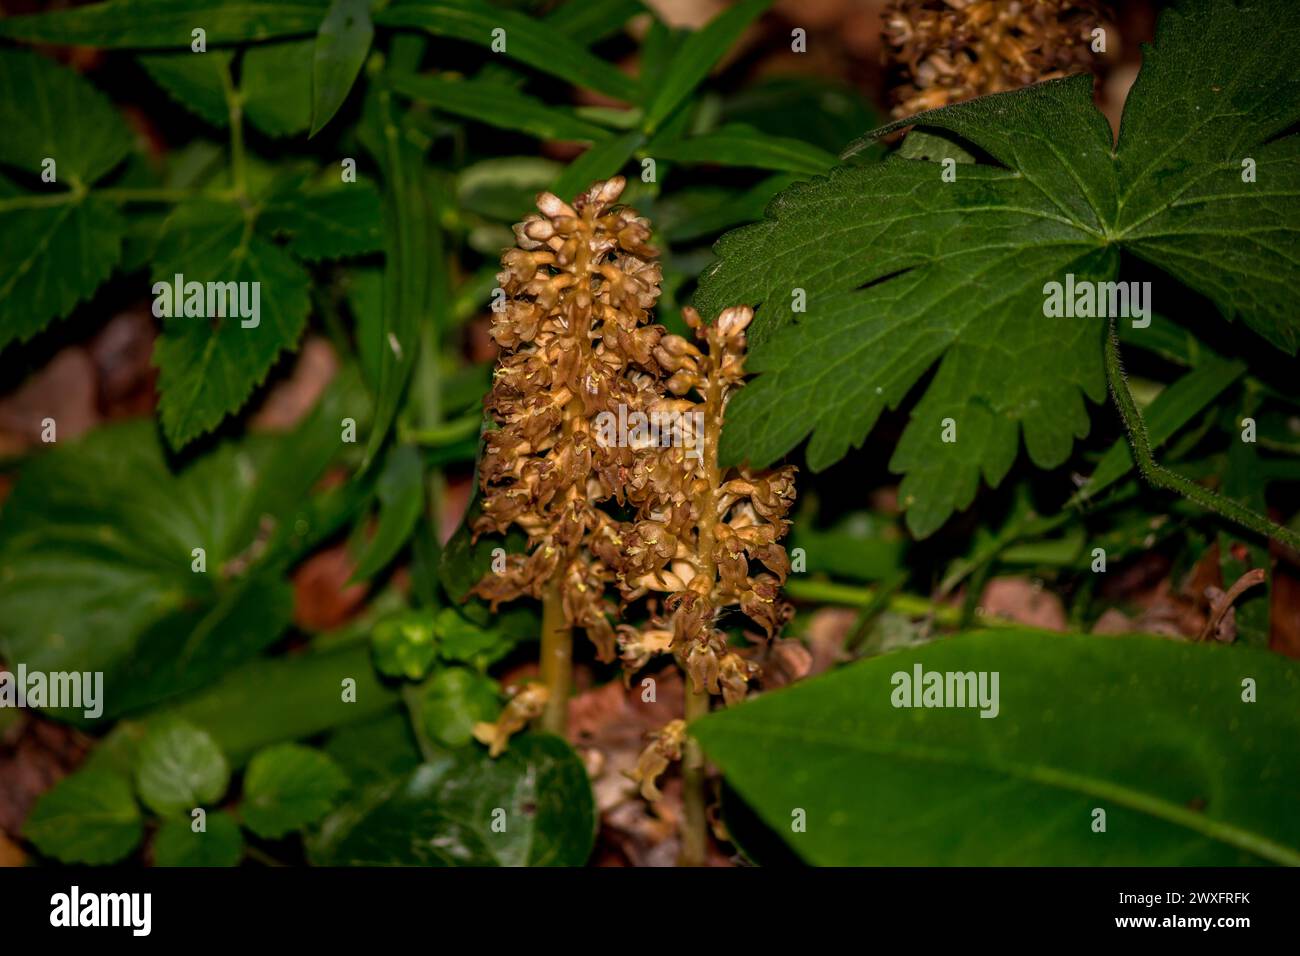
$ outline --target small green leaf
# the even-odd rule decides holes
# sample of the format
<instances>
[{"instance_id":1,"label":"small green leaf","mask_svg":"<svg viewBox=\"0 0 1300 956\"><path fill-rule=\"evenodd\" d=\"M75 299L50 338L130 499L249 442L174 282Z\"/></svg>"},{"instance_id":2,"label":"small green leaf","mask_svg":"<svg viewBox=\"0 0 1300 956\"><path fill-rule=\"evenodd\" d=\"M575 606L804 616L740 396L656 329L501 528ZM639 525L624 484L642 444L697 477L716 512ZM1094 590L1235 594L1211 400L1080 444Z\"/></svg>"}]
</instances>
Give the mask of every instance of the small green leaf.
<instances>
[{"instance_id":1,"label":"small green leaf","mask_svg":"<svg viewBox=\"0 0 1300 956\"><path fill-rule=\"evenodd\" d=\"M211 804L222 797L229 783L230 769L225 757L208 733L185 721L173 719L159 722L151 727L139 746L135 776L136 786L142 800L150 808L163 815L190 811L203 805Z\"/></svg>"},{"instance_id":2,"label":"small green leaf","mask_svg":"<svg viewBox=\"0 0 1300 956\"><path fill-rule=\"evenodd\" d=\"M645 141L645 136L636 130L622 135L598 141L567 166L554 185L552 191L569 202L580 192L588 188L594 181L608 178L621 172L636 151Z\"/></svg>"},{"instance_id":3,"label":"small green leaf","mask_svg":"<svg viewBox=\"0 0 1300 956\"><path fill-rule=\"evenodd\" d=\"M5 198L0 193L0 349L14 341L26 341L39 332L53 319L67 317L79 303L89 300L121 259L125 224L116 207L92 196L55 205L36 207L39 196ZM27 201L33 201L32 208L22 208Z\"/></svg>"},{"instance_id":4,"label":"small green leaf","mask_svg":"<svg viewBox=\"0 0 1300 956\"><path fill-rule=\"evenodd\" d=\"M105 864L117 862L127 856L138 844L143 833L141 814L125 778L115 773L98 770L82 770L65 778L40 797L24 824L23 833L41 853L65 863Z\"/></svg>"},{"instance_id":5,"label":"small green leaf","mask_svg":"<svg viewBox=\"0 0 1300 956\"><path fill-rule=\"evenodd\" d=\"M246 114L251 122L264 132L275 137L293 136L307 131L311 124L312 98L312 76L301 65L312 57L316 42L313 38L252 46L244 54L241 66L240 86Z\"/></svg>"},{"instance_id":6,"label":"small green leaf","mask_svg":"<svg viewBox=\"0 0 1300 956\"><path fill-rule=\"evenodd\" d=\"M429 737L448 746L457 747L467 745L473 738L473 727L477 722L494 720L501 708L497 682L491 678L465 667L447 667L436 673L425 689L420 708L422 722Z\"/></svg>"},{"instance_id":7,"label":"small green leaf","mask_svg":"<svg viewBox=\"0 0 1300 956\"><path fill-rule=\"evenodd\" d=\"M380 672L388 676L418 680L428 672L436 657L437 649L433 617L425 611L411 611L380 621L374 626L371 637L375 666Z\"/></svg>"},{"instance_id":8,"label":"small green leaf","mask_svg":"<svg viewBox=\"0 0 1300 956\"><path fill-rule=\"evenodd\" d=\"M379 508L379 518L373 534L366 543L352 575L352 580L365 580L378 573L392 561L413 532L423 511L424 498L423 493L424 469L418 449L409 445L394 445L377 480L376 492Z\"/></svg>"},{"instance_id":9,"label":"small green leaf","mask_svg":"<svg viewBox=\"0 0 1300 956\"><path fill-rule=\"evenodd\" d=\"M375 785L324 820L318 838L309 843L309 855L314 863L326 865L506 866L581 866L586 862L594 842L596 822L592 792L583 764L567 743L556 737L530 734L515 738L504 755L492 760L482 748L456 748L439 755L404 778Z\"/></svg>"},{"instance_id":10,"label":"small green leaf","mask_svg":"<svg viewBox=\"0 0 1300 956\"><path fill-rule=\"evenodd\" d=\"M187 818L174 818L165 820L154 839L153 848L155 865L162 867L233 867L238 865L243 855L243 838L237 823L227 812L207 813L205 832L195 832L192 828L192 820Z\"/></svg>"},{"instance_id":11,"label":"small green leaf","mask_svg":"<svg viewBox=\"0 0 1300 956\"><path fill-rule=\"evenodd\" d=\"M282 249L249 231L242 210L233 204L196 200L178 206L167 222L153 270L155 281L174 286L176 275L183 275L185 283L244 283L251 296L255 290L258 315L247 318L238 315L215 319L177 314L177 302L156 347L154 360L159 369L160 410L164 429L173 447L181 447L218 425L226 416L241 408L265 377L282 351L295 347L305 327L308 310L309 275ZM244 302L246 310L252 313L251 302Z\"/></svg>"},{"instance_id":12,"label":"small green leaf","mask_svg":"<svg viewBox=\"0 0 1300 956\"><path fill-rule=\"evenodd\" d=\"M796 521L790 548L802 548L807 573L823 572L835 577L861 581L885 581L901 571L905 544L903 535L896 523L873 513L863 511L849 514L829 528L821 529L809 521Z\"/></svg>"},{"instance_id":13,"label":"small green leaf","mask_svg":"<svg viewBox=\"0 0 1300 956\"><path fill-rule=\"evenodd\" d=\"M552 160L530 156L506 156L489 158L467 166L459 171L456 182L456 202L462 209L506 223L518 222L524 210L530 208L538 192L547 189L557 176L560 166ZM497 284L494 274L489 289Z\"/></svg>"},{"instance_id":14,"label":"small green leaf","mask_svg":"<svg viewBox=\"0 0 1300 956\"><path fill-rule=\"evenodd\" d=\"M173 100L209 123L224 129L229 125L229 105L225 96L234 54L224 50L214 50L204 53L196 53L188 51L142 55L137 58L140 64Z\"/></svg>"},{"instance_id":15,"label":"small green leaf","mask_svg":"<svg viewBox=\"0 0 1300 956\"><path fill-rule=\"evenodd\" d=\"M646 130L654 131L667 118L708 74L718 60L731 49L749 24L771 5L772 0L742 0L721 13L701 29L690 34L677 50L646 109Z\"/></svg>"},{"instance_id":16,"label":"small green leaf","mask_svg":"<svg viewBox=\"0 0 1300 956\"><path fill-rule=\"evenodd\" d=\"M374 32L370 16L368 0L333 0L316 37L313 60L313 93L310 135L314 136L328 123L345 101L369 52Z\"/></svg>"},{"instance_id":17,"label":"small green leaf","mask_svg":"<svg viewBox=\"0 0 1300 956\"><path fill-rule=\"evenodd\" d=\"M262 751L251 760L244 779L244 798L240 806L245 824L257 835L267 838L277 838L313 823L329 812L336 799L347 787L347 778L332 760L319 750L295 744L281 744Z\"/></svg>"},{"instance_id":18,"label":"small green leaf","mask_svg":"<svg viewBox=\"0 0 1300 956\"><path fill-rule=\"evenodd\" d=\"M487 625L481 626L463 615L456 608L442 608L435 619L435 627L438 637L438 653L443 659L469 663L484 667L498 660L520 641L520 631L530 633L534 632L532 614L526 609L502 610L491 616Z\"/></svg>"},{"instance_id":19,"label":"small green leaf","mask_svg":"<svg viewBox=\"0 0 1300 956\"><path fill-rule=\"evenodd\" d=\"M689 728L740 795L808 863L823 865L1217 865L1300 862L1300 818L1293 812L1300 785L1300 665L1272 653L1138 636L1104 637L1014 631L976 632L873 658L698 720ZM939 692L958 705L953 675L984 676L985 704L939 707L915 706L916 694L933 683L917 674L939 674ZM1243 701L1244 679L1255 681L1256 699ZM1105 833L1093 831L1097 808L1105 811ZM895 706L901 696L914 706Z\"/></svg>"}]
</instances>

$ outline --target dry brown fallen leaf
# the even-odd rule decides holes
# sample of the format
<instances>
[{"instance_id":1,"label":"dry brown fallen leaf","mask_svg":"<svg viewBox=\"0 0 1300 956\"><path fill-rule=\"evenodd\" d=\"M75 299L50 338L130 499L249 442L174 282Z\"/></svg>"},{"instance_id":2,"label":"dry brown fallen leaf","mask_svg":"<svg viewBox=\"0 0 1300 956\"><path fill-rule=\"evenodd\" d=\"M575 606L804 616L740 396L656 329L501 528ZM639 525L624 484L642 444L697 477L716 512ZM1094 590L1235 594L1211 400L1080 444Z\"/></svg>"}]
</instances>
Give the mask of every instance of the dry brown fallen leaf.
<instances>
[{"instance_id":1,"label":"dry brown fallen leaf","mask_svg":"<svg viewBox=\"0 0 1300 956\"><path fill-rule=\"evenodd\" d=\"M1007 619L1031 627L1062 632L1067 627L1067 618L1061 598L1038 582L1025 577L1000 577L989 581L982 594L979 603L985 616Z\"/></svg>"}]
</instances>

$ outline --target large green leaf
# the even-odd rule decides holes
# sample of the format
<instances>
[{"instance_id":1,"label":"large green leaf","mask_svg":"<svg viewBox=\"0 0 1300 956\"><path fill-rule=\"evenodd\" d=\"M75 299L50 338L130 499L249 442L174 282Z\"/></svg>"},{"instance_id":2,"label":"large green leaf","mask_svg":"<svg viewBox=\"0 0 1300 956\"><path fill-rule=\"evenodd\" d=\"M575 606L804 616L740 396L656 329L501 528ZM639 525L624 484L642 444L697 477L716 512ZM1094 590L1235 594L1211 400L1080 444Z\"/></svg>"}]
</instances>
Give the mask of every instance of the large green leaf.
<instances>
[{"instance_id":1,"label":"large green leaf","mask_svg":"<svg viewBox=\"0 0 1300 956\"><path fill-rule=\"evenodd\" d=\"M1118 148L1093 102L1091 77L1071 77L922 114L904 122L945 131L977 146L997 163L962 164L948 183L939 164L893 156L881 163L836 169L828 178L795 185L772 201L767 220L725 236L716 248L722 260L703 276L697 304L710 316L738 302L760 306L753 328L751 370L760 373L730 407L723 458L769 464L811 434L806 461L822 470L862 442L885 407L897 407L921 377L938 364L889 465L905 475L901 488L910 528L923 536L971 502L981 478L996 486L1010 469L1022 434L1031 460L1044 469L1061 464L1090 425L1083 398L1103 399L1102 318L1045 318L1044 293L1048 281L1116 279L1122 249L1162 266L1275 344L1294 352L1299 325L1289 299L1300 273L1294 251L1300 236L1300 136L1274 138L1300 117L1300 88L1288 53L1300 40L1300 8L1275 0L1242 7L1214 0L1194 0L1166 13L1126 112ZM1257 161L1259 182L1242 182L1242 158ZM798 289L806 298L806 314L793 313ZM956 441L945 441L944 420L955 422ZM863 140L868 144L903 124L893 124ZM1170 134L1170 114L1180 116L1177 135Z\"/></svg>"},{"instance_id":2,"label":"large green leaf","mask_svg":"<svg viewBox=\"0 0 1300 956\"><path fill-rule=\"evenodd\" d=\"M495 7L481 0L400 0L377 14L376 23L387 26L423 29L434 35L456 37L491 49L495 38L504 36L505 50L498 55L517 60L543 72L565 79L577 86L595 90L625 101L634 100L636 93L636 83L614 67L590 53L577 41L537 20L523 14Z\"/></svg>"},{"instance_id":3,"label":"large green leaf","mask_svg":"<svg viewBox=\"0 0 1300 956\"><path fill-rule=\"evenodd\" d=\"M339 420L344 391L333 390L298 432L223 445L177 474L168 466L154 425L142 421L101 428L77 443L62 444L28 463L0 515L0 656L43 671L104 671L104 716L111 717L201 686L271 644L289 622L293 593L277 572L292 556L333 529L339 517L321 509L309 490L339 449ZM192 571L195 548L204 548L206 572Z\"/></svg>"},{"instance_id":4,"label":"large green leaf","mask_svg":"<svg viewBox=\"0 0 1300 956\"><path fill-rule=\"evenodd\" d=\"M809 863L828 865L1216 865L1271 862L1300 864L1300 819L1294 811L1300 783L1300 665L1264 652L1135 636L1113 638L1018 631L976 632L871 659L697 721L690 728L745 801ZM997 716L986 720L977 707L894 707L898 674L913 676L917 667L928 673L998 673ZM1257 702L1243 701L1245 679L1253 680ZM1105 832L1094 832L1095 809L1105 810Z\"/></svg>"},{"instance_id":5,"label":"large green leaf","mask_svg":"<svg viewBox=\"0 0 1300 956\"><path fill-rule=\"evenodd\" d=\"M164 0L112 0L102 3L0 20L0 36L37 42L117 48L191 47L193 29L204 28L208 44L258 40L315 32L327 12L329 0Z\"/></svg>"},{"instance_id":6,"label":"large green leaf","mask_svg":"<svg viewBox=\"0 0 1300 956\"><path fill-rule=\"evenodd\" d=\"M131 852L141 839L143 826L140 810L133 797L129 783L120 775L106 771L82 770L67 777L41 796L24 823L23 834L44 854L66 863L106 864L118 861Z\"/></svg>"},{"instance_id":7,"label":"large green leaf","mask_svg":"<svg viewBox=\"0 0 1300 956\"><path fill-rule=\"evenodd\" d=\"M493 760L481 748L453 749L420 766L409 776L373 786L353 803L347 804L324 820L319 839L310 848L313 862L331 865L525 866L581 866L593 847L596 821L590 784L580 759L564 741L550 736L525 735L512 741L508 752Z\"/></svg>"},{"instance_id":8,"label":"large green leaf","mask_svg":"<svg viewBox=\"0 0 1300 956\"><path fill-rule=\"evenodd\" d=\"M283 351L296 346L307 320L309 276L284 250L254 233L239 205L197 200L180 205L167 222L153 266L154 281L174 284L174 277L181 274L186 282L246 283L251 293L256 282L260 315L255 326L246 327L241 317L210 318L175 315L164 320L164 331L157 343L154 360L159 369L160 412L164 430L173 447L180 447L217 426L226 416L242 407Z\"/></svg>"}]
</instances>

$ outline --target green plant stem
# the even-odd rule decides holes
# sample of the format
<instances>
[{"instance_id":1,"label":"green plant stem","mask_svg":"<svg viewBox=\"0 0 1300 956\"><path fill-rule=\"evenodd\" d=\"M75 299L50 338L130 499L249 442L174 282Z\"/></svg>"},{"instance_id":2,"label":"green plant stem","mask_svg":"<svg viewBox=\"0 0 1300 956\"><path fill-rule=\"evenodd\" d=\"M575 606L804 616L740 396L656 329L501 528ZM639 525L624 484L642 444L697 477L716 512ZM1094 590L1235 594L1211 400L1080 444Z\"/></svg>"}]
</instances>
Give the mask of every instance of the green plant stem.
<instances>
[{"instance_id":1,"label":"green plant stem","mask_svg":"<svg viewBox=\"0 0 1300 956\"><path fill-rule=\"evenodd\" d=\"M433 448L440 448L477 435L482 424L482 414L478 411L450 421L417 428L399 426L399 437L402 442Z\"/></svg>"},{"instance_id":2,"label":"green plant stem","mask_svg":"<svg viewBox=\"0 0 1300 956\"><path fill-rule=\"evenodd\" d=\"M548 583L543 596L543 610L540 661L541 678L548 691L548 698L539 722L541 730L564 737L567 731L568 702L572 680L572 631L565 618L559 584L558 580Z\"/></svg>"},{"instance_id":3,"label":"green plant stem","mask_svg":"<svg viewBox=\"0 0 1300 956\"><path fill-rule=\"evenodd\" d=\"M818 580L799 580L791 576L784 587L785 594L796 600L863 608L871 607L877 598L877 589ZM941 626L959 626L961 622L961 608L940 604L918 596L904 593L890 597L887 606L889 610L911 617L928 617ZM980 627L995 628L1015 628L1023 625L993 617L983 617L978 621Z\"/></svg>"},{"instance_id":4,"label":"green plant stem","mask_svg":"<svg viewBox=\"0 0 1300 956\"><path fill-rule=\"evenodd\" d=\"M239 91L235 89L229 69L222 69L222 85L228 109L230 132L231 170L234 191L241 198L246 197L246 157L243 134L242 115L242 97Z\"/></svg>"},{"instance_id":5,"label":"green plant stem","mask_svg":"<svg viewBox=\"0 0 1300 956\"><path fill-rule=\"evenodd\" d=\"M706 771L703 751L697 741L688 735L683 746L682 774L683 778L683 815L678 866L697 867L707 865ZM688 725L709 712L710 698L706 691L696 691L687 678L685 692L684 717Z\"/></svg>"},{"instance_id":6,"label":"green plant stem","mask_svg":"<svg viewBox=\"0 0 1300 956\"><path fill-rule=\"evenodd\" d=\"M1174 492L1207 510L1259 534L1276 539L1293 550L1300 551L1300 536L1250 509L1160 465L1154 459L1144 421L1129 388L1122 362L1118 334L1113 320L1107 339L1106 369L1110 390L1125 426L1139 471L1150 484L1162 489Z\"/></svg>"}]
</instances>

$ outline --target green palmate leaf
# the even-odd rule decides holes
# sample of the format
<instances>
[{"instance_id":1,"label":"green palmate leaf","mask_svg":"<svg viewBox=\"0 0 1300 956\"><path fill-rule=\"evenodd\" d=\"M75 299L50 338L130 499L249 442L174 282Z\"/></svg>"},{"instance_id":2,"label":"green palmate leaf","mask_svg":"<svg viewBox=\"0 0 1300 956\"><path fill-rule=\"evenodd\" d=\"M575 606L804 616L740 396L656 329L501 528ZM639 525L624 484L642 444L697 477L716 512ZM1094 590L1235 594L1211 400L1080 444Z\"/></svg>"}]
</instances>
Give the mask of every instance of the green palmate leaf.
<instances>
[{"instance_id":1,"label":"green palmate leaf","mask_svg":"<svg viewBox=\"0 0 1300 956\"><path fill-rule=\"evenodd\" d=\"M607 131L578 117L570 110L550 106L509 86L488 81L437 76L407 75L394 76L392 86L395 91L418 102L426 103L439 110L501 128L525 132L542 139L584 141L591 142L608 138Z\"/></svg>"},{"instance_id":2,"label":"green palmate leaf","mask_svg":"<svg viewBox=\"0 0 1300 956\"><path fill-rule=\"evenodd\" d=\"M0 126L6 133L0 141L0 163L38 174L47 159L55 160L57 183L91 184L117 165L128 153L131 141L127 127L109 101L78 74L43 55L24 50L0 49Z\"/></svg>"},{"instance_id":3,"label":"green palmate leaf","mask_svg":"<svg viewBox=\"0 0 1300 956\"><path fill-rule=\"evenodd\" d=\"M178 448L217 426L226 416L242 407L284 350L294 348L304 330L307 316L309 276L284 250L253 233L241 209L237 205L196 200L179 206L167 222L153 267L154 281L174 286L177 274L189 283L246 283L245 311L252 313L252 300L257 303L258 316L214 318L205 305L202 317L177 314L175 301L153 358L160 371L159 383L161 420L169 441Z\"/></svg>"},{"instance_id":4,"label":"green palmate leaf","mask_svg":"<svg viewBox=\"0 0 1300 956\"><path fill-rule=\"evenodd\" d=\"M207 814L204 831L195 833L191 819L170 819L164 822L154 839L153 848L155 865L165 867L232 867L238 865L243 853L243 838L237 823L227 812L215 812Z\"/></svg>"},{"instance_id":5,"label":"green palmate leaf","mask_svg":"<svg viewBox=\"0 0 1300 956\"><path fill-rule=\"evenodd\" d=\"M494 720L500 709L500 698L497 682L491 678L465 667L447 667L437 672L425 688L420 707L421 720L429 737L448 746L457 747L467 745L473 738L473 727L477 722Z\"/></svg>"},{"instance_id":6,"label":"green palmate leaf","mask_svg":"<svg viewBox=\"0 0 1300 956\"><path fill-rule=\"evenodd\" d=\"M369 52L374 32L367 0L333 0L328 13L318 32L315 43L313 65L311 132L312 137L325 126L345 101Z\"/></svg>"},{"instance_id":7,"label":"green palmate leaf","mask_svg":"<svg viewBox=\"0 0 1300 956\"><path fill-rule=\"evenodd\" d=\"M810 174L824 173L837 161L834 155L801 140L770 135L743 124L730 124L713 131L690 138L660 145L652 143L646 150L656 158L691 163L707 163Z\"/></svg>"},{"instance_id":8,"label":"green palmate leaf","mask_svg":"<svg viewBox=\"0 0 1300 956\"><path fill-rule=\"evenodd\" d=\"M0 36L39 42L117 48L190 47L193 29L203 28L208 44L258 40L315 32L327 12L329 0L242 0L238 3L197 0L111 0L103 3L0 20Z\"/></svg>"},{"instance_id":9,"label":"green palmate leaf","mask_svg":"<svg viewBox=\"0 0 1300 956\"><path fill-rule=\"evenodd\" d=\"M491 49L494 42L506 45L499 55L513 59L582 87L605 93L620 100L632 101L636 94L636 83L614 67L590 53L577 41L538 20L490 5L482 0L400 0L376 15L376 22L385 26L423 29L434 35L462 39Z\"/></svg>"},{"instance_id":10,"label":"green palmate leaf","mask_svg":"<svg viewBox=\"0 0 1300 956\"><path fill-rule=\"evenodd\" d=\"M288 248L296 256L311 261L352 257L381 251L383 245L381 200L375 186L367 180L327 187L313 186L294 178L272 194L263 207L258 219L257 228L267 234L286 234L289 238Z\"/></svg>"},{"instance_id":11,"label":"green palmate leaf","mask_svg":"<svg viewBox=\"0 0 1300 956\"><path fill-rule=\"evenodd\" d=\"M554 185L553 192L569 201L596 180L608 178L620 172L636 151L645 141L645 136L636 130L622 135L601 140L597 142L567 166Z\"/></svg>"},{"instance_id":12,"label":"green palmate leaf","mask_svg":"<svg viewBox=\"0 0 1300 956\"><path fill-rule=\"evenodd\" d=\"M751 370L760 374L730 407L723 459L768 464L812 434L806 457L811 468L822 469L862 442L884 407L896 407L936 361L939 369L915 408L890 465L905 476L901 490L913 532L925 536L972 499L980 479L998 484L1015 458L1022 433L1031 461L1043 468L1061 464L1090 425L1083 398L1103 399L1102 318L1047 318L1044 303L1050 282L1115 280L1122 248L1162 266L1274 343L1293 351L1298 324L1287 298L1300 273L1293 251L1300 228L1300 137L1273 138L1300 117L1300 86L1289 68L1288 52L1300 38L1300 7L1271 1L1245 7L1203 0L1167 12L1126 112L1118 148L1092 100L1092 79L1076 76L929 112L905 121L957 135L1002 165L962 164L951 183L941 179L944 166L896 157L793 187L773 201L765 221L726 236L716 248L722 260L703 277L697 303L709 316L734 303L761 305L752 332ZM1244 157L1257 161L1259 181L1242 182ZM1168 121L1179 114L1178 135L1170 138Z\"/></svg>"},{"instance_id":13,"label":"green palmate leaf","mask_svg":"<svg viewBox=\"0 0 1300 956\"><path fill-rule=\"evenodd\" d=\"M313 87L311 73L306 67L313 59L316 43L313 38L253 46L244 53L241 65L240 87L246 113L250 121L265 133L278 137L296 135L307 131L311 125Z\"/></svg>"},{"instance_id":14,"label":"green palmate leaf","mask_svg":"<svg viewBox=\"0 0 1300 956\"><path fill-rule=\"evenodd\" d=\"M434 758L404 778L376 785L323 821L320 837L309 846L312 861L328 865L525 866L581 866L593 847L596 822L591 787L580 759L566 743L557 737L526 735L512 740L509 751L493 760L480 748L456 748Z\"/></svg>"},{"instance_id":15,"label":"green palmate leaf","mask_svg":"<svg viewBox=\"0 0 1300 956\"><path fill-rule=\"evenodd\" d=\"M229 783L230 771L229 764L209 734L184 720L174 719L160 722L152 726L140 744L136 759L135 779L137 791L144 803L159 814L168 815L183 813L218 800L224 794Z\"/></svg>"},{"instance_id":16,"label":"green palmate leaf","mask_svg":"<svg viewBox=\"0 0 1300 956\"><path fill-rule=\"evenodd\" d=\"M1300 863L1300 819L1292 812L1300 779L1300 716L1292 703L1300 689L1300 665L1262 652L1141 637L1118 638L1003 631L974 633L875 658L697 721L690 728L734 788L805 861L821 865L1171 865ZM997 717L981 718L991 707L899 707L917 668L928 674L998 673ZM1105 832L1094 832L1097 808L1105 812ZM1246 678L1258 695L1243 701Z\"/></svg>"},{"instance_id":17,"label":"green palmate leaf","mask_svg":"<svg viewBox=\"0 0 1300 956\"><path fill-rule=\"evenodd\" d=\"M279 567L335 529L345 515L321 506L333 499L309 492L339 448L339 422L345 406L355 415L354 388L332 390L297 432L226 444L175 474L168 465L154 424L139 422L102 428L77 443L64 443L27 464L0 518L0 657L44 671L104 671L103 716L112 717L203 685L273 643L291 619L292 591L279 575Z\"/></svg>"},{"instance_id":18,"label":"green palmate leaf","mask_svg":"<svg viewBox=\"0 0 1300 956\"><path fill-rule=\"evenodd\" d=\"M142 55L137 58L139 63L172 99L209 123L223 128L229 125L229 106L226 96L226 88L234 58L231 52L223 50L213 50L205 53L188 51Z\"/></svg>"},{"instance_id":19,"label":"green palmate leaf","mask_svg":"<svg viewBox=\"0 0 1300 956\"><path fill-rule=\"evenodd\" d=\"M244 798L240 808L245 823L254 833L266 838L277 838L315 822L328 813L337 798L347 787L347 778L330 757L318 750L295 744L281 744L260 752L251 760L244 779Z\"/></svg>"},{"instance_id":20,"label":"green palmate leaf","mask_svg":"<svg viewBox=\"0 0 1300 956\"><path fill-rule=\"evenodd\" d=\"M366 543L352 576L353 580L364 580L378 573L392 561L413 532L423 511L423 467L419 451L411 445L396 445L388 454L386 462L377 479L376 492L379 508L379 518L373 534Z\"/></svg>"},{"instance_id":21,"label":"green palmate leaf","mask_svg":"<svg viewBox=\"0 0 1300 956\"><path fill-rule=\"evenodd\" d=\"M708 74L718 60L731 49L746 27L771 4L771 0L742 0L720 14L701 29L689 35L679 47L656 84L646 110L645 129L653 131L667 118Z\"/></svg>"},{"instance_id":22,"label":"green palmate leaf","mask_svg":"<svg viewBox=\"0 0 1300 956\"><path fill-rule=\"evenodd\" d=\"M14 341L25 341L41 331L52 319L66 317L81 302L88 300L121 259L125 225L115 206L89 195L53 205L34 205L45 197L0 194L0 349Z\"/></svg>"},{"instance_id":23,"label":"green palmate leaf","mask_svg":"<svg viewBox=\"0 0 1300 956\"><path fill-rule=\"evenodd\" d=\"M41 853L67 863L103 864L116 862L129 854L139 842L144 831L140 810L133 797L129 783L121 775L106 771L82 770L64 779L42 795L31 811L24 825L23 833Z\"/></svg>"}]
</instances>

